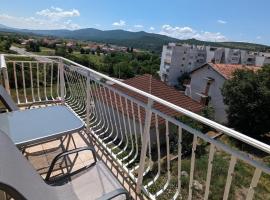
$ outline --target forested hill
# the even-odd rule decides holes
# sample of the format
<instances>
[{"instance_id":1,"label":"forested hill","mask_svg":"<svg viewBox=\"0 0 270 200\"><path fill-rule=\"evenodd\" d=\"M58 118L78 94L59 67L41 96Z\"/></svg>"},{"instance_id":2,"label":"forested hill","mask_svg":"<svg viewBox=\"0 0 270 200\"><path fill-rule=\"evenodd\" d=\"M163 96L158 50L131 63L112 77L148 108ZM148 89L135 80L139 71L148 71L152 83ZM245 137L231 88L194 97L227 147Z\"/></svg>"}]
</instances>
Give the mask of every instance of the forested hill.
<instances>
[{"instance_id":1,"label":"forested hill","mask_svg":"<svg viewBox=\"0 0 270 200\"><path fill-rule=\"evenodd\" d=\"M199 45L207 45L225 47L244 49L254 51L270 51L270 46L263 45L250 43L236 42L212 42L200 41L195 39L181 40L163 35L151 33L148 33L143 31L137 32L133 32L122 30L108 30L104 31L92 28L88 28L75 30L39 30L17 29L8 27L0 24L0 32L12 32L29 34L33 34L45 36L50 36L66 38L98 42L107 43L142 49L151 51L160 52L162 51L162 45L169 43L169 42L184 43Z\"/></svg>"}]
</instances>

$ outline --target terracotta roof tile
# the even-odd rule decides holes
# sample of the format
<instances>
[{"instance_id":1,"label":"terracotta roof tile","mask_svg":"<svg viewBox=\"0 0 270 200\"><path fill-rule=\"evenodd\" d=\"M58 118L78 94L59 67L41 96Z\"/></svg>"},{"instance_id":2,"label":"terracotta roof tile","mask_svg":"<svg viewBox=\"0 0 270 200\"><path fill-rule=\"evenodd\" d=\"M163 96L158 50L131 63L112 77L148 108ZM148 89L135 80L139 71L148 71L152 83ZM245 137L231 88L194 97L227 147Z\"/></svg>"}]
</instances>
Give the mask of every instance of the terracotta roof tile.
<instances>
[{"instance_id":1,"label":"terracotta roof tile","mask_svg":"<svg viewBox=\"0 0 270 200\"><path fill-rule=\"evenodd\" d=\"M225 78L228 79L232 78L233 74L236 70L249 70L256 71L262 68L255 66L251 66L236 64L219 64L209 63L209 65L213 68Z\"/></svg>"},{"instance_id":2,"label":"terracotta roof tile","mask_svg":"<svg viewBox=\"0 0 270 200\"><path fill-rule=\"evenodd\" d=\"M144 74L146 75L139 76L123 81L125 83L129 85L163 99L169 102L193 112L200 112L204 106L187 96L153 77L148 74ZM93 96L101 101L105 102L108 106L112 107L125 115L129 115L130 118L132 118L134 112L134 116L137 121L141 120L142 123L144 123L145 115L145 109L135 103L131 103L131 101L117 94L106 88L98 87L92 90ZM118 85L113 85L111 86L127 95L147 104L147 98L139 94L122 87ZM153 108L172 117L182 115L174 110L164 105L154 102ZM164 119L158 117L158 124L164 124ZM151 124L154 125L156 117L152 116ZM133 106L133 111L131 110Z\"/></svg>"}]
</instances>

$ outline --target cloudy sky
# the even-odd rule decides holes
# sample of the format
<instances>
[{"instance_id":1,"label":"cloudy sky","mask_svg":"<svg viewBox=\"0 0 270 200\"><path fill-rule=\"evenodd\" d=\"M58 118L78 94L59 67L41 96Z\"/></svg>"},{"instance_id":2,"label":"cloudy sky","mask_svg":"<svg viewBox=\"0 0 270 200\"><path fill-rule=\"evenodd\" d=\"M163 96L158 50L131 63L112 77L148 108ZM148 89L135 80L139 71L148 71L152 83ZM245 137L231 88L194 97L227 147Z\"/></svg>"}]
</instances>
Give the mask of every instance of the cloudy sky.
<instances>
[{"instance_id":1,"label":"cloudy sky","mask_svg":"<svg viewBox=\"0 0 270 200\"><path fill-rule=\"evenodd\" d=\"M243 0L166 0L138 0L134 1L128 0L88 0L48 0L44 1L30 0L25 1L17 0L1 0L0 15L0 24L18 28L41 29L75 29L92 27L104 30L115 29L123 29L131 31L144 31L158 33L181 39L194 38L201 40L214 41L240 41L260 43L270 45L270 14L269 10L270 4L270 0L259 0L255 1Z\"/></svg>"}]
</instances>

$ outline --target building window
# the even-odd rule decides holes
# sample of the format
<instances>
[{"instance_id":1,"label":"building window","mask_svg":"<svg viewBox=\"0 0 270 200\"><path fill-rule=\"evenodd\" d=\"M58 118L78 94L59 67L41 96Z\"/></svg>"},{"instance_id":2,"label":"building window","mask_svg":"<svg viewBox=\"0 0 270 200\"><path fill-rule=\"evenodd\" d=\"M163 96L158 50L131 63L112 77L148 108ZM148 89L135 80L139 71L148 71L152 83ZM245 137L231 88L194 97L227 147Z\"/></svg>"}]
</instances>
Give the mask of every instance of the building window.
<instances>
[{"instance_id":1,"label":"building window","mask_svg":"<svg viewBox=\"0 0 270 200\"><path fill-rule=\"evenodd\" d=\"M183 57L182 60L185 60L185 57Z\"/></svg>"},{"instance_id":2,"label":"building window","mask_svg":"<svg viewBox=\"0 0 270 200\"><path fill-rule=\"evenodd\" d=\"M184 67L184 64L181 64L182 67Z\"/></svg>"}]
</instances>

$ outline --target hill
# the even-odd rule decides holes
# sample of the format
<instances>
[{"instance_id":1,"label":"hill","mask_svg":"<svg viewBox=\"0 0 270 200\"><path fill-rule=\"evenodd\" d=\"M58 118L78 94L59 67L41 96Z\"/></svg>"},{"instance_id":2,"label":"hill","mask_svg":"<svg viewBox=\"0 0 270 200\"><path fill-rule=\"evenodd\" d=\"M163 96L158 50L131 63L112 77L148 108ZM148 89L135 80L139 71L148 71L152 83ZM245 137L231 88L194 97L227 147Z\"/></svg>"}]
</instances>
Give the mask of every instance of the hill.
<instances>
[{"instance_id":1,"label":"hill","mask_svg":"<svg viewBox=\"0 0 270 200\"><path fill-rule=\"evenodd\" d=\"M0 24L0 32L12 32L28 34L32 34L44 36L51 36L64 38L98 42L107 43L138 48L158 52L162 52L162 45L166 44L170 42L181 43L185 43L197 45L209 45L214 46L244 49L254 51L270 51L270 47L265 45L249 43L237 42L213 42L201 41L194 39L181 40L163 35L152 33L148 33L143 31L137 32L133 32L122 30L106 30L104 31L92 28L88 28L75 30L39 30L17 29L8 27Z\"/></svg>"}]
</instances>

